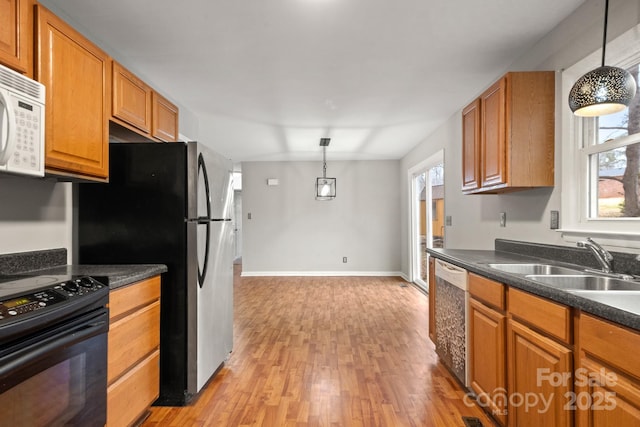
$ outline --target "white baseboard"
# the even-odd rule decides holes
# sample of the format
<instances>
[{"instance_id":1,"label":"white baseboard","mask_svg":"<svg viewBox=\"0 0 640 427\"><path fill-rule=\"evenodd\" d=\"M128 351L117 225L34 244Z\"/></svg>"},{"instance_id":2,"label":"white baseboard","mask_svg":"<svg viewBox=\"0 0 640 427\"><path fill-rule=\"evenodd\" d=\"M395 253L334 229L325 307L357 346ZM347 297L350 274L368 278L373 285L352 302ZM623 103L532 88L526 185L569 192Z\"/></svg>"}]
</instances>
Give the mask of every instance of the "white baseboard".
<instances>
[{"instance_id":1,"label":"white baseboard","mask_svg":"<svg viewBox=\"0 0 640 427\"><path fill-rule=\"evenodd\" d=\"M392 272L388 271L242 271L241 277L251 277L274 276L326 276L351 277L355 276L380 277L392 277L396 276L401 277L405 280L406 279L403 273L399 271Z\"/></svg>"}]
</instances>

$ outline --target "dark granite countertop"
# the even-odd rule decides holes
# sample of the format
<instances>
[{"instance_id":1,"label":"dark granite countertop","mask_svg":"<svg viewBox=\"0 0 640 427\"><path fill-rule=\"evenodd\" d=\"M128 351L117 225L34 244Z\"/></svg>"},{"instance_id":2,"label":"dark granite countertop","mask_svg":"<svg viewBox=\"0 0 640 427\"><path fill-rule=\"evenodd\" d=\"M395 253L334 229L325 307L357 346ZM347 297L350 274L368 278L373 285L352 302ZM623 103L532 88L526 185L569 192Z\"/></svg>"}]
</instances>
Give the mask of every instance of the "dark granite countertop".
<instances>
[{"instance_id":1,"label":"dark granite countertop","mask_svg":"<svg viewBox=\"0 0 640 427\"><path fill-rule=\"evenodd\" d=\"M126 265L68 265L55 267L38 271L44 274L60 274L83 275L91 276L102 282L103 284L108 285L110 289L114 289L139 281L158 275L167 271L167 267L162 264L138 264Z\"/></svg>"},{"instance_id":2,"label":"dark granite countertop","mask_svg":"<svg viewBox=\"0 0 640 427\"><path fill-rule=\"evenodd\" d=\"M523 250L509 251L510 247L503 246L496 240L496 250L433 249L427 249L428 254L463 268L470 272L476 273L505 284L583 311L640 331L640 306L632 311L604 303L554 287L530 280L521 275L505 272L489 267L488 263L544 263L580 269L587 267L593 267L588 256L582 259L583 253L578 252L566 254L560 254L556 251L574 251L574 248L568 248L553 246L538 245L531 251ZM577 262L585 259L590 262Z\"/></svg>"},{"instance_id":3,"label":"dark granite countertop","mask_svg":"<svg viewBox=\"0 0 640 427\"><path fill-rule=\"evenodd\" d=\"M100 265L67 265L67 251L63 248L52 249L0 255L0 275L9 275L29 272L33 273L53 275L57 274L88 275L102 281L112 289L116 288L155 276L168 271L166 265L162 264Z\"/></svg>"}]
</instances>

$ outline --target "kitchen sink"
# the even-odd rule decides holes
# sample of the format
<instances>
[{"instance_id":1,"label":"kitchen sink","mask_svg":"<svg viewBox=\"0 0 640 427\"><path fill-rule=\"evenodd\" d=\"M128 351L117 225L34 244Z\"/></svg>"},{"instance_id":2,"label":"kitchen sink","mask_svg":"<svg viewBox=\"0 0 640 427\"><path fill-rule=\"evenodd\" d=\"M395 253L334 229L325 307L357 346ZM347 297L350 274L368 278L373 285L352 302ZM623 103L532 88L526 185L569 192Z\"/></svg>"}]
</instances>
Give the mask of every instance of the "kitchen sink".
<instances>
[{"instance_id":1,"label":"kitchen sink","mask_svg":"<svg viewBox=\"0 0 640 427\"><path fill-rule=\"evenodd\" d=\"M582 274L574 275L526 275L526 278L542 283L546 284L559 289L570 290L593 291L605 291L608 293L611 291L640 291L640 282L631 281L599 276Z\"/></svg>"},{"instance_id":2,"label":"kitchen sink","mask_svg":"<svg viewBox=\"0 0 640 427\"><path fill-rule=\"evenodd\" d=\"M588 299L633 313L640 315L640 292L634 291L616 291L618 292L603 291L568 290L572 293Z\"/></svg>"},{"instance_id":3,"label":"kitchen sink","mask_svg":"<svg viewBox=\"0 0 640 427\"><path fill-rule=\"evenodd\" d=\"M487 265L490 267L504 272L522 275L562 275L566 274L573 275L577 275L581 274L579 270L548 264L534 263L493 263Z\"/></svg>"}]
</instances>

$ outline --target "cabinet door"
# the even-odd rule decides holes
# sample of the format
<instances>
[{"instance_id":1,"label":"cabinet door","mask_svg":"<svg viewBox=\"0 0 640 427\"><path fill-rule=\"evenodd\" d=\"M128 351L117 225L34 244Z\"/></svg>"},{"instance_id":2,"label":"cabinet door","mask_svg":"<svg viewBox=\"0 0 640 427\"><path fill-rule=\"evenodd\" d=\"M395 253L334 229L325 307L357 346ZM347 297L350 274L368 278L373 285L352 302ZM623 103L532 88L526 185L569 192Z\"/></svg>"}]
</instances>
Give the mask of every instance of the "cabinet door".
<instances>
[{"instance_id":1,"label":"cabinet door","mask_svg":"<svg viewBox=\"0 0 640 427\"><path fill-rule=\"evenodd\" d=\"M507 156L506 150L505 119L506 78L503 78L498 81L482 94L480 106L481 112L481 133L481 187L487 187L507 183L507 166L506 162Z\"/></svg>"},{"instance_id":2,"label":"cabinet door","mask_svg":"<svg viewBox=\"0 0 640 427\"><path fill-rule=\"evenodd\" d=\"M428 294L429 326L428 328L429 332L429 337L434 344L436 342L435 327L435 284L435 258L429 256L428 271Z\"/></svg>"},{"instance_id":3,"label":"cabinet door","mask_svg":"<svg viewBox=\"0 0 640 427\"><path fill-rule=\"evenodd\" d=\"M571 408L576 410L576 426L581 427L636 426L640 426L640 388L636 382L630 381L621 371L611 370L609 366L606 367L596 360L590 359L589 355L583 355L578 362L580 366L576 380L579 384L576 388L576 396Z\"/></svg>"},{"instance_id":4,"label":"cabinet door","mask_svg":"<svg viewBox=\"0 0 640 427\"><path fill-rule=\"evenodd\" d=\"M584 313L580 313L578 324L578 347L576 377L576 398L574 403L576 411L576 426L581 427L636 426L640 425L640 357L640 334L635 330L629 329Z\"/></svg>"},{"instance_id":5,"label":"cabinet door","mask_svg":"<svg viewBox=\"0 0 640 427\"><path fill-rule=\"evenodd\" d=\"M508 388L510 400L508 418L510 427L534 427L543 426L568 427L572 425L573 412L567 409L570 404L573 380L572 371L572 353L569 349L509 318L508 325Z\"/></svg>"},{"instance_id":6,"label":"cabinet door","mask_svg":"<svg viewBox=\"0 0 640 427\"><path fill-rule=\"evenodd\" d=\"M45 165L48 173L105 179L108 175L108 119L110 115L110 85L111 79L108 55L59 18L43 7L37 5L37 57L36 78L46 86L46 104Z\"/></svg>"},{"instance_id":7,"label":"cabinet door","mask_svg":"<svg viewBox=\"0 0 640 427\"><path fill-rule=\"evenodd\" d=\"M462 118L463 124L462 128L463 136L462 165L463 175L462 190L471 190L479 188L480 144L480 102L478 98L462 110Z\"/></svg>"},{"instance_id":8,"label":"cabinet door","mask_svg":"<svg viewBox=\"0 0 640 427\"><path fill-rule=\"evenodd\" d=\"M33 0L4 0L0 2L0 63L5 65L27 75L32 75L29 58L30 50L33 45L33 29L31 9L33 4Z\"/></svg>"},{"instance_id":9,"label":"cabinet door","mask_svg":"<svg viewBox=\"0 0 640 427\"><path fill-rule=\"evenodd\" d=\"M157 93L153 91L153 127L152 136L166 142L178 141L178 129L179 117L178 108L168 100Z\"/></svg>"},{"instance_id":10,"label":"cabinet door","mask_svg":"<svg viewBox=\"0 0 640 427\"><path fill-rule=\"evenodd\" d=\"M478 396L479 403L502 425L506 425L507 416L507 393L505 352L506 348L506 316L489 308L472 298L469 307L469 334L471 387Z\"/></svg>"},{"instance_id":11,"label":"cabinet door","mask_svg":"<svg viewBox=\"0 0 640 427\"><path fill-rule=\"evenodd\" d=\"M113 64L113 91L112 102L113 116L147 133L151 132L152 89L132 73L114 61Z\"/></svg>"}]
</instances>

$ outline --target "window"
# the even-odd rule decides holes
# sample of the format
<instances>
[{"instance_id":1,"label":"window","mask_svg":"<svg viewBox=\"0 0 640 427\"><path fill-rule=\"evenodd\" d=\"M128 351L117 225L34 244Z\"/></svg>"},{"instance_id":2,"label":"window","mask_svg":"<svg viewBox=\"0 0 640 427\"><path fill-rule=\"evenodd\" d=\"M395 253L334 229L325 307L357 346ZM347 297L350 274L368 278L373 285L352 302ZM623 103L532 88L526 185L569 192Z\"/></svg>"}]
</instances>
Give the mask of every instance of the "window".
<instances>
[{"instance_id":1,"label":"window","mask_svg":"<svg viewBox=\"0 0 640 427\"><path fill-rule=\"evenodd\" d=\"M583 74L599 65L600 50L563 72L563 99L561 105L563 109L562 186L563 233L566 240L573 241L586 235L596 236L606 244L627 247L640 247L640 94L636 95L630 107L619 113L595 118L583 118L574 116L566 105L567 94L574 82ZM614 65L627 69L638 82L640 64L640 37L638 33L639 25L607 45L607 65Z\"/></svg>"},{"instance_id":2,"label":"window","mask_svg":"<svg viewBox=\"0 0 640 427\"><path fill-rule=\"evenodd\" d=\"M640 155L640 97L636 97L630 107L617 114L584 120L583 126L588 129L595 128L596 132L585 132L594 137L582 138L585 145L581 150L583 161L588 163L589 179L589 218L635 218L640 217L639 191ZM634 64L632 74L637 80L638 72L638 64Z\"/></svg>"}]
</instances>

